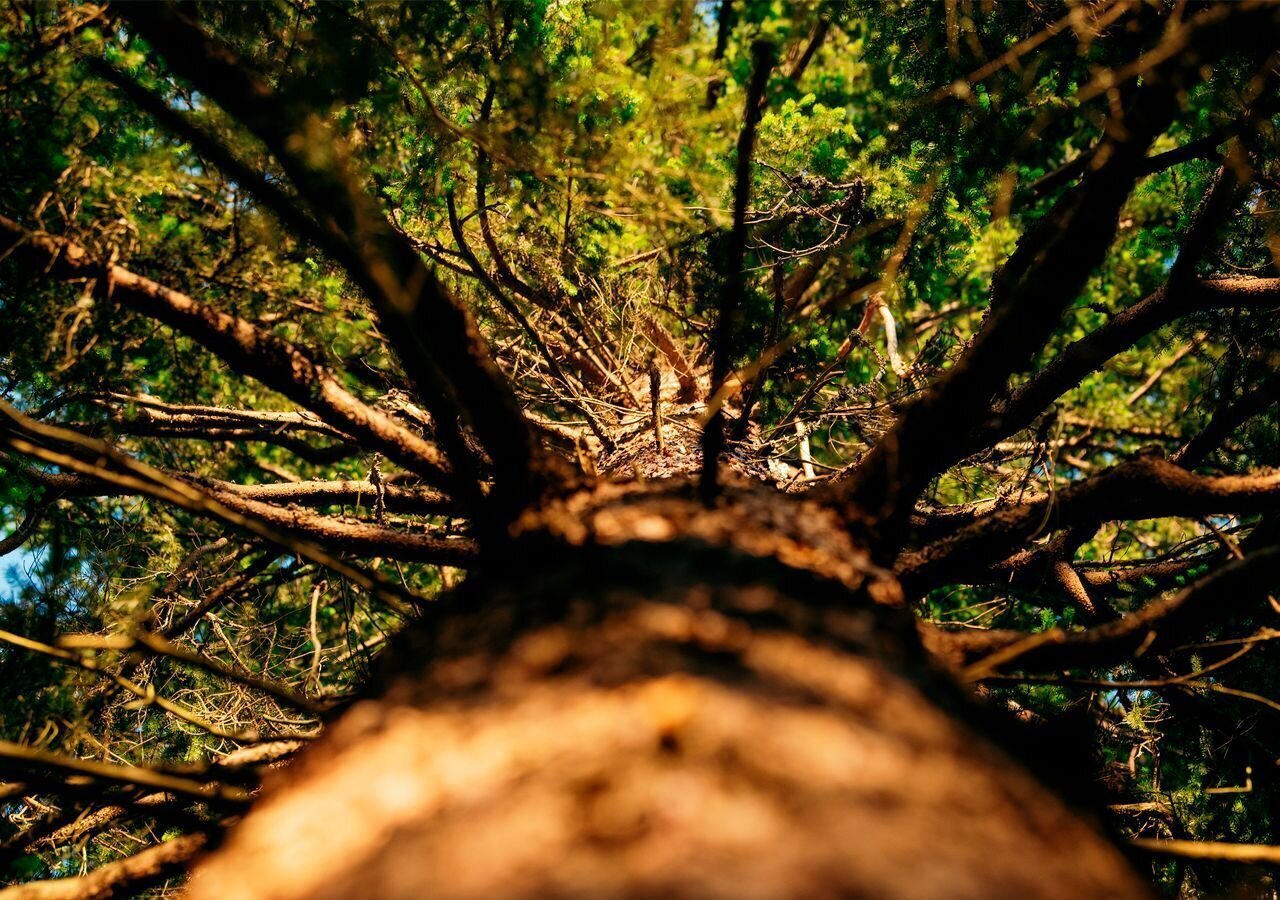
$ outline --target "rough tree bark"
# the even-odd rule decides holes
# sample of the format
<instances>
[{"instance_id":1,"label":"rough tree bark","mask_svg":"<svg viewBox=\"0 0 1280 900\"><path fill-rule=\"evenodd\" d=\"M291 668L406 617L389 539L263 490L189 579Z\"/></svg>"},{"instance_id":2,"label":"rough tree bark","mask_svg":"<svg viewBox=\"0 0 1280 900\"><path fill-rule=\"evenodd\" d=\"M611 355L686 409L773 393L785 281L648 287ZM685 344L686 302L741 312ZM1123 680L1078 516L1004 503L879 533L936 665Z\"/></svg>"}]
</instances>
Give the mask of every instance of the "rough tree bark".
<instances>
[{"instance_id":1,"label":"rough tree bark","mask_svg":"<svg viewBox=\"0 0 1280 900\"><path fill-rule=\"evenodd\" d=\"M824 508L742 477L731 480L715 509L701 505L693 478L603 483L551 501L521 521L520 534L399 642L369 698L356 704L279 780L190 883L191 898L442 897L1141 897L1147 892L1114 846L975 729L962 691L930 665L892 574L877 568Z\"/></svg>"}]
</instances>

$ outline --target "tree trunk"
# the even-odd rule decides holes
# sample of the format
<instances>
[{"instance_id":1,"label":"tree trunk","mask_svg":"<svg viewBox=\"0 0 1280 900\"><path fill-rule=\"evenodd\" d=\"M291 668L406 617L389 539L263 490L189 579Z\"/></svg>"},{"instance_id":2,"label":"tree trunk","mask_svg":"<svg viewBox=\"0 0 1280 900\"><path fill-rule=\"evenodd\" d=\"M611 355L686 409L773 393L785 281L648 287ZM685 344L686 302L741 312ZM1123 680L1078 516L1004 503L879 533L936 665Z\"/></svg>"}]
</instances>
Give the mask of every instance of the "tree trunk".
<instances>
[{"instance_id":1,"label":"tree trunk","mask_svg":"<svg viewBox=\"0 0 1280 900\"><path fill-rule=\"evenodd\" d=\"M840 526L816 504L754 484L734 483L714 510L701 507L689 482L603 484L525 516L517 540L438 605L393 648L372 696L345 711L322 740L276 783L191 882L191 898L791 897L962 898L1142 897L1148 891L1109 842L977 732L960 689L930 667L892 577L871 567Z\"/></svg>"}]
</instances>

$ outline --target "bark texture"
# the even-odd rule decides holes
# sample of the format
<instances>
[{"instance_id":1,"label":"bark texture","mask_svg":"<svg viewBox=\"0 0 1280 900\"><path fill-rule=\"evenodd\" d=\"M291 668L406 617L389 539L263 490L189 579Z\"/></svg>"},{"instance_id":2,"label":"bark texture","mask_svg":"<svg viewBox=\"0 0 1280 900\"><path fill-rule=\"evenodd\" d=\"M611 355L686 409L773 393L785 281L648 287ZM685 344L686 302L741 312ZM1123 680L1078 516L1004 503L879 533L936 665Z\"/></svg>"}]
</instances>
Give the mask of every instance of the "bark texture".
<instances>
[{"instance_id":1,"label":"bark texture","mask_svg":"<svg viewBox=\"0 0 1280 900\"><path fill-rule=\"evenodd\" d=\"M732 484L714 510L699 505L691 481L606 486L563 499L521 522L522 536L440 605L393 650L376 695L350 708L276 785L191 881L191 898L735 897L1018 898L1142 897L1147 890L1109 842L966 723L966 705L958 689L930 668L892 576L871 566L818 506L745 483Z\"/></svg>"}]
</instances>

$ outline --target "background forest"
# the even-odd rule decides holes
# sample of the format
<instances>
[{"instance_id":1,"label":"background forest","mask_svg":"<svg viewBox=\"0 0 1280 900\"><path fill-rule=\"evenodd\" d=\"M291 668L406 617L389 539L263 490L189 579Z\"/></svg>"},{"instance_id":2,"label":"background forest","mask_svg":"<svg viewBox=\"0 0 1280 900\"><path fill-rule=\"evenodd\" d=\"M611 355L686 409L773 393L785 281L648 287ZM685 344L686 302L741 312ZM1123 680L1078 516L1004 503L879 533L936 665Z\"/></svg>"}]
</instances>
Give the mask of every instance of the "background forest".
<instances>
[{"instance_id":1,"label":"background forest","mask_svg":"<svg viewBox=\"0 0 1280 900\"><path fill-rule=\"evenodd\" d=\"M485 537L459 505L460 447L483 446L474 471L503 470L485 400L466 427L442 428L398 350L406 325L371 313L370 288L331 240L334 227L360 234L361 209L325 213L316 200L346 184L298 173L353 172L403 247L410 247L473 319L537 439L589 477L658 480L696 468L703 426L723 420L733 467L790 495L831 490L963 354L986 324L1011 254L1035 258L1073 190L1129 151L1116 130L1146 131L1105 252L1058 245L1049 283L1083 283L989 401L933 418L924 442L955 456L925 478L895 553L883 558L944 659L1010 727L1025 726L1072 761L1045 777L1097 797L1118 837L1280 845L1280 685L1273 671L1280 605L1257 580L1225 583L1193 620L1160 632L1162 644L1057 657L1009 634L1094 634L1273 544L1280 363L1276 27L1243 18L1267 6L1149 2L799 2L760 0L193 3L182 8L265 82L280 106L235 101L181 68L182 42L157 39L152 6L9 0L0 14L0 523L0 867L12 883L83 874L238 811L263 771L318 737L325 717L363 689L383 647L421 605L466 579ZM1169 896L1272 895L1274 868L1137 851L1136 864ZM192 300L232 324L185 325L178 305ZM113 459L110 479L67 463Z\"/></svg>"}]
</instances>

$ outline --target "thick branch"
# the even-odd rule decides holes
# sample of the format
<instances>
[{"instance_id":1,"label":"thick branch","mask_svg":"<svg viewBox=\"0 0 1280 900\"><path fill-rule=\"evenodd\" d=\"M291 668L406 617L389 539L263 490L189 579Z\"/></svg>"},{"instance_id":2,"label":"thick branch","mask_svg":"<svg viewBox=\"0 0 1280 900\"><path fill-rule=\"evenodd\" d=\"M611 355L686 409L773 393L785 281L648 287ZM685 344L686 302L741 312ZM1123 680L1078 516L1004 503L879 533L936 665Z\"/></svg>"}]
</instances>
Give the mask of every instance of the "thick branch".
<instances>
[{"instance_id":1,"label":"thick branch","mask_svg":"<svg viewBox=\"0 0 1280 900\"><path fill-rule=\"evenodd\" d=\"M1201 311L1238 308L1264 308L1280 305L1280 279L1239 277L1201 280L1182 290L1159 290L1117 314L1105 325L1057 353L1045 368L1011 394L1008 400L998 406L989 420L970 446L1007 436L1029 425L1040 412L1108 360L1127 349L1144 336L1182 316Z\"/></svg>"},{"instance_id":2,"label":"thick branch","mask_svg":"<svg viewBox=\"0 0 1280 900\"><path fill-rule=\"evenodd\" d=\"M528 490L536 456L532 436L508 384L493 363L486 345L470 315L429 271L408 240L393 227L375 201L354 180L341 142L312 112L280 96L227 46L208 34L172 4L141 4L121 9L121 13L161 51L170 67L191 81L258 136L274 154L326 231L325 245L371 297L382 326L432 414L450 460L456 468L468 467L473 457L454 423L460 416L471 424L492 461L499 490L510 490L510 516Z\"/></svg>"},{"instance_id":3,"label":"thick branch","mask_svg":"<svg viewBox=\"0 0 1280 900\"><path fill-rule=\"evenodd\" d=\"M960 439L972 441L972 446L996 440L1030 424L1040 409L1082 378L1087 373L1143 335L1184 313L1227 305L1244 307L1260 301L1274 304L1280 281L1249 279L1235 285L1238 290L1222 290L1223 280L1197 282L1194 274L1217 229L1236 201L1239 185L1237 170L1247 168L1239 155L1239 146L1233 144L1193 216L1163 289L1115 317L1109 324L1070 346L1004 404L998 404L993 416ZM1068 570L1076 550L1090 539L1102 520L1075 523L1050 542L1021 552L976 578L989 580L998 573L1028 581L1049 572L1092 618L1114 618L1114 614L1104 605L1095 610L1084 585ZM1202 442L1178 459L1192 468L1214 444ZM1257 83L1267 83L1270 79L1260 77Z\"/></svg>"},{"instance_id":4,"label":"thick branch","mask_svg":"<svg viewBox=\"0 0 1280 900\"><path fill-rule=\"evenodd\" d=\"M0 740L0 763L6 767L55 772L69 779L87 778L108 783L142 787L168 792L201 801L241 806L251 798L241 788L204 781L138 766L109 764L89 759L82 759L51 753L5 740Z\"/></svg>"},{"instance_id":5,"label":"thick branch","mask_svg":"<svg viewBox=\"0 0 1280 900\"><path fill-rule=\"evenodd\" d=\"M1076 632L1054 629L1029 636L1003 632L987 646L988 654L967 671L971 679L990 677L1007 665L1024 670L1071 668L1115 661L1127 654L1145 654L1171 645L1196 632L1206 622L1223 616L1226 608L1234 602L1259 598L1258 591L1273 583L1280 569L1280 546L1268 546L1227 564L1188 587L1166 598L1156 601L1125 617Z\"/></svg>"},{"instance_id":6,"label":"thick branch","mask_svg":"<svg viewBox=\"0 0 1280 900\"><path fill-rule=\"evenodd\" d=\"M111 897L133 896L145 889L187 870L208 842L208 836L199 832L177 837L120 860L100 866L85 876L74 878L60 878L28 883L0 891L2 900L104 900Z\"/></svg>"},{"instance_id":7,"label":"thick branch","mask_svg":"<svg viewBox=\"0 0 1280 900\"><path fill-rule=\"evenodd\" d=\"M994 511L923 549L903 554L897 567L906 588L917 589L959 578L1001 560L1037 532L1072 525L1095 525L1109 520L1152 518L1166 516L1199 516L1221 512L1256 513L1273 507L1280 496L1280 473L1211 477L1197 475L1165 460L1144 456L1032 501Z\"/></svg>"},{"instance_id":8,"label":"thick branch","mask_svg":"<svg viewBox=\"0 0 1280 900\"><path fill-rule=\"evenodd\" d=\"M1131 842L1135 848L1155 854L1190 859L1225 861L1273 866L1280 865L1280 846L1256 844L1170 839L1135 838Z\"/></svg>"},{"instance_id":9,"label":"thick branch","mask_svg":"<svg viewBox=\"0 0 1280 900\"><path fill-rule=\"evenodd\" d=\"M1208 134L1167 151L1144 158L1140 168L1140 175L1146 176L1158 173L1181 163L1196 159L1210 159L1216 155L1218 147L1241 128L1242 122L1235 122L1215 129ZM1041 198L1076 179L1086 172L1094 158L1097 148L1091 148L1055 170L1044 175L1030 185L1027 192L1031 197Z\"/></svg>"},{"instance_id":10,"label":"thick branch","mask_svg":"<svg viewBox=\"0 0 1280 900\"><path fill-rule=\"evenodd\" d=\"M456 512L448 498L438 492L424 488L405 487L390 483L375 485L368 480L310 481L244 485L232 482L204 480L197 483L209 486L213 493L233 496L240 499L275 504L288 504L316 507L339 506L360 506L373 507L378 496L387 511L429 515L452 514Z\"/></svg>"},{"instance_id":11,"label":"thick branch","mask_svg":"<svg viewBox=\"0 0 1280 900\"><path fill-rule=\"evenodd\" d=\"M28 231L14 221L0 215L1 255L11 251L25 262L63 280L96 279L115 301L190 336L242 373L254 378L319 416L331 426L380 451L421 476L438 483L447 480L441 455L435 446L351 395L325 367L315 362L302 350L246 321L220 311L123 268L97 262L78 244L39 232Z\"/></svg>"},{"instance_id":12,"label":"thick branch","mask_svg":"<svg viewBox=\"0 0 1280 900\"><path fill-rule=\"evenodd\" d=\"M967 441L944 438L965 433L982 415L1013 373L1025 368L1049 339L1065 307L1077 297L1093 269L1101 262L1116 233L1119 212L1139 175L1147 148L1176 112L1178 92L1206 58L1226 49L1225 42L1246 24L1259 42L1274 33L1275 10L1251 11L1246 22L1211 10L1175 27L1188 29L1185 53L1159 61L1145 71L1143 84L1120 121L1114 121L1082 184L1066 193L1043 220L1026 235L993 283L991 309L981 330L957 363L912 405L835 491L851 521L859 520L880 555L891 555L910 511L931 477L968 455Z\"/></svg>"},{"instance_id":13,"label":"thick branch","mask_svg":"<svg viewBox=\"0 0 1280 900\"><path fill-rule=\"evenodd\" d=\"M745 120L738 139L733 204L733 224L726 238L721 275L723 279L712 344L711 394L715 395L721 388L735 361L735 333L746 284L744 267L747 233L746 217L750 200L752 164L756 132L762 113L762 99L774 61L775 49L771 43L757 41L752 48L753 66L746 96ZM714 498L718 489L718 464L725 441L725 416L722 402L715 406L703 429L701 442L702 456L701 490L705 500Z\"/></svg>"},{"instance_id":14,"label":"thick branch","mask_svg":"<svg viewBox=\"0 0 1280 900\"><path fill-rule=\"evenodd\" d=\"M349 521L321 515L295 507L284 507L249 497L242 487L228 492L207 484L202 484L209 495L230 509L287 532L320 544L332 550L359 556L383 556L406 561L415 561L460 567L465 567L475 562L477 550L473 541L460 538L443 538L432 534L406 532L361 522Z\"/></svg>"}]
</instances>

